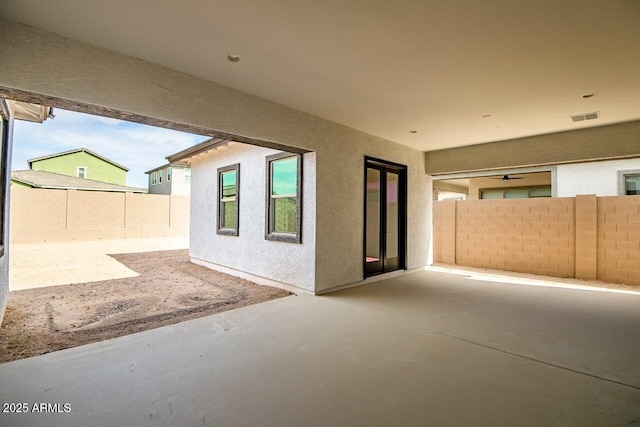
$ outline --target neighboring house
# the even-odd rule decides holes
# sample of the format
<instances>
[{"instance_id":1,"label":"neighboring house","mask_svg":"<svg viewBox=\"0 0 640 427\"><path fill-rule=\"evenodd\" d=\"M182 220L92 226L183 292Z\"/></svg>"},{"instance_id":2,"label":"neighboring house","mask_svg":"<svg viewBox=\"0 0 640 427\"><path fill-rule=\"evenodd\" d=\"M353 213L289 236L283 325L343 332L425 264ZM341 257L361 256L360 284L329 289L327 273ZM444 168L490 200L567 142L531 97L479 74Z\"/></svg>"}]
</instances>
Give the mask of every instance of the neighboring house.
<instances>
[{"instance_id":1,"label":"neighboring house","mask_svg":"<svg viewBox=\"0 0 640 427\"><path fill-rule=\"evenodd\" d=\"M148 176L148 194L161 194L185 196L190 196L191 182L191 168L183 165L169 164L164 165L145 172Z\"/></svg>"},{"instance_id":2,"label":"neighboring house","mask_svg":"<svg viewBox=\"0 0 640 427\"><path fill-rule=\"evenodd\" d=\"M464 174L448 176L444 179L433 180L434 200L441 200L449 198L462 199L472 199L530 198L543 197L573 197L577 195L592 194L600 197L605 196L634 195L640 194L640 157L625 159L581 162L517 170L509 170Z\"/></svg>"},{"instance_id":3,"label":"neighboring house","mask_svg":"<svg viewBox=\"0 0 640 427\"><path fill-rule=\"evenodd\" d=\"M121 192L146 193L147 189L130 187L82 178L74 177L56 173L37 170L19 170L11 172L11 183L15 186L29 188L52 189L70 189L88 191Z\"/></svg>"},{"instance_id":4,"label":"neighboring house","mask_svg":"<svg viewBox=\"0 0 640 427\"><path fill-rule=\"evenodd\" d=\"M594 194L599 196L635 195L640 194L640 156L639 158L568 164L556 166L556 184L557 188L556 195L560 197L570 197L581 194Z\"/></svg>"},{"instance_id":5,"label":"neighboring house","mask_svg":"<svg viewBox=\"0 0 640 427\"><path fill-rule=\"evenodd\" d=\"M129 169L105 157L85 148L81 148L34 158L27 161L30 169L56 173L81 178L124 186L126 183L126 174Z\"/></svg>"}]
</instances>

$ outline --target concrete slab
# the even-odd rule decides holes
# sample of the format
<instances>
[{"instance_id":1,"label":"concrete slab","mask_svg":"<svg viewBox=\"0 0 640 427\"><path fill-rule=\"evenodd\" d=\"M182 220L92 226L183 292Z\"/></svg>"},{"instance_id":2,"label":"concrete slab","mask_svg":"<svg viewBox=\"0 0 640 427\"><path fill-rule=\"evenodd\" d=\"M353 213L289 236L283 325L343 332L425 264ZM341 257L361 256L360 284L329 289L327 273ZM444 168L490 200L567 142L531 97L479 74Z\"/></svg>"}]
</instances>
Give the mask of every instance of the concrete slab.
<instances>
[{"instance_id":1,"label":"concrete slab","mask_svg":"<svg viewBox=\"0 0 640 427\"><path fill-rule=\"evenodd\" d=\"M27 402L30 411L38 403L69 403L70 413L0 414L0 424L16 426L200 425L347 426L367 425L438 426L482 425L499 426L607 426L640 424L640 327L640 297L636 295L480 282L444 273L420 272L325 296L299 295L83 347L0 365L0 402Z\"/></svg>"},{"instance_id":2,"label":"concrete slab","mask_svg":"<svg viewBox=\"0 0 640 427\"><path fill-rule=\"evenodd\" d=\"M21 244L12 244L10 250L10 276L9 280L10 290L28 289L49 286L73 284L130 277L134 277L138 275L135 271L129 269L111 257L107 254L131 253L189 248L188 237L169 237L165 238L124 239L57 243Z\"/></svg>"}]
</instances>

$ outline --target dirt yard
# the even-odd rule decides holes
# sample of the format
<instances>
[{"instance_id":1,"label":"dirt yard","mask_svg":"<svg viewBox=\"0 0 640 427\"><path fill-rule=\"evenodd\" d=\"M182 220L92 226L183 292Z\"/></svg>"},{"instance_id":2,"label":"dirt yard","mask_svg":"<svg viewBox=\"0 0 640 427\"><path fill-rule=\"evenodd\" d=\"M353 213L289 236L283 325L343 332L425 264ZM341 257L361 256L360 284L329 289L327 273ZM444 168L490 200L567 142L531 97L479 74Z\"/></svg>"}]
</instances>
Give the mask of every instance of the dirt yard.
<instances>
[{"instance_id":1,"label":"dirt yard","mask_svg":"<svg viewBox=\"0 0 640 427\"><path fill-rule=\"evenodd\" d=\"M188 250L165 251L112 255L116 260L138 273L136 277L14 291L10 293L4 319L0 329L0 363L38 355L146 330L291 295L288 291L259 285L193 264L189 261Z\"/></svg>"}]
</instances>

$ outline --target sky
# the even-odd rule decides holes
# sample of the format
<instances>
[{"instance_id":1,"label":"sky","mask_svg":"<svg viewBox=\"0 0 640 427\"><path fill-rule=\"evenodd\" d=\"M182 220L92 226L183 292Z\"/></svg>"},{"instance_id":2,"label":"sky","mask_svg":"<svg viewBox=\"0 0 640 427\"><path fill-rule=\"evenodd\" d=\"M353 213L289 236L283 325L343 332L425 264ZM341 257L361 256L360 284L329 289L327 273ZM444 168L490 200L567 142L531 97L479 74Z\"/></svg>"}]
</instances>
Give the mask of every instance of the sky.
<instances>
[{"instance_id":1,"label":"sky","mask_svg":"<svg viewBox=\"0 0 640 427\"><path fill-rule=\"evenodd\" d=\"M18 120L14 122L12 170L21 170L28 169L27 160L33 158L79 148L86 148L121 165L130 169L127 175L127 186L148 188L148 176L144 172L167 163L165 157L209 139L208 137L119 120L69 111L54 108L55 119L48 118L44 123L35 123Z\"/></svg>"}]
</instances>

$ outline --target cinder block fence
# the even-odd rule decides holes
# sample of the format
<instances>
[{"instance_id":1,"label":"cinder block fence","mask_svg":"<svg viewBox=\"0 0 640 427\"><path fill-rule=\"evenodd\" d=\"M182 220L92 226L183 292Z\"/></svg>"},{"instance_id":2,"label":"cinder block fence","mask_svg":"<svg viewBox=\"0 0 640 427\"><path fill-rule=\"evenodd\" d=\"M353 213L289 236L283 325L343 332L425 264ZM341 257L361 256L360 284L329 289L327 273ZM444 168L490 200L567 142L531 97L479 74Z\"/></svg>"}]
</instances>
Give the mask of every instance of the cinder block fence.
<instances>
[{"instance_id":1,"label":"cinder block fence","mask_svg":"<svg viewBox=\"0 0 640 427\"><path fill-rule=\"evenodd\" d=\"M89 191L41 189L29 189L13 187L11 193L10 239L12 243L64 242L88 240L155 237L186 236L189 232L189 197L178 196Z\"/></svg>"},{"instance_id":2,"label":"cinder block fence","mask_svg":"<svg viewBox=\"0 0 640 427\"><path fill-rule=\"evenodd\" d=\"M574 198L555 198L537 199L445 201L434 202L434 262L535 274L640 285L640 196L597 197L593 195L581 195Z\"/></svg>"}]
</instances>

